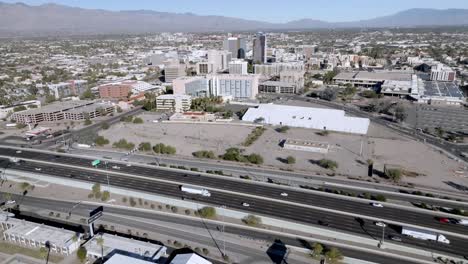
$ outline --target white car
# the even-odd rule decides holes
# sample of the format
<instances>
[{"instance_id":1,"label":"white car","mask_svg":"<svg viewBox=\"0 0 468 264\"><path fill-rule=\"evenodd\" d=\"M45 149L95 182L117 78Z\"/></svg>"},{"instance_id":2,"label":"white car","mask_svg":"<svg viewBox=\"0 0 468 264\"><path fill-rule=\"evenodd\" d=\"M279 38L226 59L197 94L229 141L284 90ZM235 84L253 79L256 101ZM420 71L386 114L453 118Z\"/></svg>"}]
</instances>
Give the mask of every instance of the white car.
<instances>
[{"instance_id":1,"label":"white car","mask_svg":"<svg viewBox=\"0 0 468 264\"><path fill-rule=\"evenodd\" d=\"M16 203L16 201L14 200L9 200L5 202L5 205L11 205Z\"/></svg>"},{"instance_id":2,"label":"white car","mask_svg":"<svg viewBox=\"0 0 468 264\"><path fill-rule=\"evenodd\" d=\"M16 152L17 154L21 154L23 152L21 150L17 150Z\"/></svg>"},{"instance_id":3,"label":"white car","mask_svg":"<svg viewBox=\"0 0 468 264\"><path fill-rule=\"evenodd\" d=\"M382 222L374 222L375 225L381 227L386 227L386 224Z\"/></svg>"},{"instance_id":4,"label":"white car","mask_svg":"<svg viewBox=\"0 0 468 264\"><path fill-rule=\"evenodd\" d=\"M385 207L380 203L371 203L372 206L381 208Z\"/></svg>"},{"instance_id":5,"label":"white car","mask_svg":"<svg viewBox=\"0 0 468 264\"><path fill-rule=\"evenodd\" d=\"M287 197L288 195L288 193L284 192L283 193L282 191L281 196Z\"/></svg>"},{"instance_id":6,"label":"white car","mask_svg":"<svg viewBox=\"0 0 468 264\"><path fill-rule=\"evenodd\" d=\"M248 207L251 206L247 203L243 202L242 204L244 207Z\"/></svg>"},{"instance_id":7,"label":"white car","mask_svg":"<svg viewBox=\"0 0 468 264\"><path fill-rule=\"evenodd\" d=\"M35 168L36 171L41 171L43 169L41 168Z\"/></svg>"},{"instance_id":8,"label":"white car","mask_svg":"<svg viewBox=\"0 0 468 264\"><path fill-rule=\"evenodd\" d=\"M132 165L129 163L126 164L127 167L131 167Z\"/></svg>"},{"instance_id":9,"label":"white car","mask_svg":"<svg viewBox=\"0 0 468 264\"><path fill-rule=\"evenodd\" d=\"M116 165L112 166L112 169L120 170L120 167Z\"/></svg>"}]
</instances>

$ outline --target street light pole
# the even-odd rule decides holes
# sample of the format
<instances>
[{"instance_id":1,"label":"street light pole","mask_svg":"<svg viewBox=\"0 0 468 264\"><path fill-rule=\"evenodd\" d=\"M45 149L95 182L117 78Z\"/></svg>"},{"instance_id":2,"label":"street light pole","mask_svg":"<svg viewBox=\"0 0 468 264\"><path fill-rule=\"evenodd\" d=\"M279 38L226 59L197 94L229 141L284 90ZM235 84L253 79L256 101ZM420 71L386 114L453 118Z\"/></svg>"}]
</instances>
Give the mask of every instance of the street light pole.
<instances>
[{"instance_id":1,"label":"street light pole","mask_svg":"<svg viewBox=\"0 0 468 264\"><path fill-rule=\"evenodd\" d=\"M383 248L384 244L384 240L385 232L386 224L384 224L382 228L382 236L379 247L382 248Z\"/></svg>"}]
</instances>

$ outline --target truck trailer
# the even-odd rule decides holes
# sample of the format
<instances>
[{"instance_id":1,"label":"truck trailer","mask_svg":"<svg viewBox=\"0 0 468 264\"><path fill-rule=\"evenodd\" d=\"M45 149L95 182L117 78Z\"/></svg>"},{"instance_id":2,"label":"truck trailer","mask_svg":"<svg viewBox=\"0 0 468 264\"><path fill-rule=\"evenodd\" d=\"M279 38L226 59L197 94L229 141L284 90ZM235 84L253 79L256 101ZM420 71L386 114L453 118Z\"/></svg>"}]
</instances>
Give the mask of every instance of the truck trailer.
<instances>
[{"instance_id":1,"label":"truck trailer","mask_svg":"<svg viewBox=\"0 0 468 264\"><path fill-rule=\"evenodd\" d=\"M180 187L181 191L192 194L202 195L203 196L210 197L211 195L211 194L208 190L201 188L189 186L183 185L181 186Z\"/></svg>"},{"instance_id":2,"label":"truck trailer","mask_svg":"<svg viewBox=\"0 0 468 264\"><path fill-rule=\"evenodd\" d=\"M434 232L410 227L402 227L402 235L403 235L414 238L429 241L433 241L441 243L450 244L450 242L444 235L438 234Z\"/></svg>"}]
</instances>

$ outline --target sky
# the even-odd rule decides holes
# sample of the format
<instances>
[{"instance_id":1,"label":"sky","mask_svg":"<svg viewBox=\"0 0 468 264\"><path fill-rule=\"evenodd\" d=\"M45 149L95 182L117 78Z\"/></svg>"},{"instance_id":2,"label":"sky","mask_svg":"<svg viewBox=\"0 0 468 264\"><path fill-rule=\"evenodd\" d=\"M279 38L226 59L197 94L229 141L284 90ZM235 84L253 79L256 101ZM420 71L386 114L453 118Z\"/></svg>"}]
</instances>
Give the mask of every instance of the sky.
<instances>
[{"instance_id":1,"label":"sky","mask_svg":"<svg viewBox=\"0 0 468 264\"><path fill-rule=\"evenodd\" d=\"M21 2L32 5L37 5L51 2L71 6L94 9L117 10L138 10L143 9L167 12L185 13L189 12L200 15L219 15L274 22L285 22L298 19L307 18L317 19L332 22L339 22L366 19L387 15L411 8L434 8L438 9L455 8L468 9L468 0L0 0L8 3Z\"/></svg>"}]
</instances>

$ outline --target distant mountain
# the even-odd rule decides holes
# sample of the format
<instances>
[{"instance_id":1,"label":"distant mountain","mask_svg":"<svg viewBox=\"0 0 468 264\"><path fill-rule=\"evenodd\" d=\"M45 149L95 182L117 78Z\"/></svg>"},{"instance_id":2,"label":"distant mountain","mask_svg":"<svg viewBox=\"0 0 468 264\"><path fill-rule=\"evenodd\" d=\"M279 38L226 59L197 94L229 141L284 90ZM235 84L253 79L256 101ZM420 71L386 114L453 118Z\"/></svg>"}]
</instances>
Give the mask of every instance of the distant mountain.
<instances>
[{"instance_id":1,"label":"distant mountain","mask_svg":"<svg viewBox=\"0 0 468 264\"><path fill-rule=\"evenodd\" d=\"M336 28L365 27L404 27L468 25L468 10L458 9L437 10L433 9L412 9L400 12L394 15L359 21L333 23L310 19L304 19L283 23L273 23L220 16L201 16L189 13L170 13L145 10L127 11L113 11L77 8L54 4L47 4L36 6L32 6L21 3L10 4L0 2L0 37L31 36L56 36L71 35L143 33L166 32L206 32L270 30L305 29Z\"/></svg>"}]
</instances>

